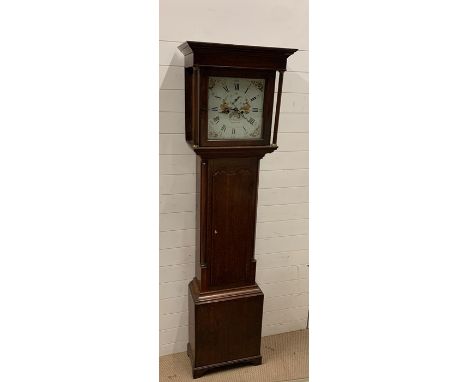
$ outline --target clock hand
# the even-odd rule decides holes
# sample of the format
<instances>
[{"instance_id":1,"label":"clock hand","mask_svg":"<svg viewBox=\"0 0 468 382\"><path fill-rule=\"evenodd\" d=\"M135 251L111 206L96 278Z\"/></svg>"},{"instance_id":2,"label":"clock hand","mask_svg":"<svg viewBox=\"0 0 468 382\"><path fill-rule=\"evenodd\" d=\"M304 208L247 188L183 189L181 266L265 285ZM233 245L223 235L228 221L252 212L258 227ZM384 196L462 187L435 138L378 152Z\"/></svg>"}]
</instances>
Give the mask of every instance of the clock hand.
<instances>
[{"instance_id":1,"label":"clock hand","mask_svg":"<svg viewBox=\"0 0 468 382\"><path fill-rule=\"evenodd\" d=\"M238 101L240 97L239 95L235 100L232 101L232 106L233 106L235 107L229 109L234 110L236 111L239 110L236 104L237 100Z\"/></svg>"}]
</instances>

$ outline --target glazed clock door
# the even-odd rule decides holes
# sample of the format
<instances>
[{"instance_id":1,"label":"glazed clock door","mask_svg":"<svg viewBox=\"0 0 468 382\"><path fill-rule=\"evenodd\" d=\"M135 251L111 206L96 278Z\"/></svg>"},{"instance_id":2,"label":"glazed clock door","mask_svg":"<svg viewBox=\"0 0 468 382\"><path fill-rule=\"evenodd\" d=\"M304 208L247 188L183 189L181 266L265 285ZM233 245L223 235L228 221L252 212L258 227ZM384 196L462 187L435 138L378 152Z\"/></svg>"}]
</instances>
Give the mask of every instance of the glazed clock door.
<instances>
[{"instance_id":1,"label":"glazed clock door","mask_svg":"<svg viewBox=\"0 0 468 382\"><path fill-rule=\"evenodd\" d=\"M222 158L209 160L209 204L211 200L209 221L208 240L211 245L209 264L209 289L232 287L255 284L255 264L252 263L254 254L256 214L258 171L258 158Z\"/></svg>"},{"instance_id":2,"label":"glazed clock door","mask_svg":"<svg viewBox=\"0 0 468 382\"><path fill-rule=\"evenodd\" d=\"M261 146L269 145L271 128L274 92L275 72L270 70L237 70L217 68L202 68L200 72L200 145L206 147L249 146Z\"/></svg>"}]
</instances>

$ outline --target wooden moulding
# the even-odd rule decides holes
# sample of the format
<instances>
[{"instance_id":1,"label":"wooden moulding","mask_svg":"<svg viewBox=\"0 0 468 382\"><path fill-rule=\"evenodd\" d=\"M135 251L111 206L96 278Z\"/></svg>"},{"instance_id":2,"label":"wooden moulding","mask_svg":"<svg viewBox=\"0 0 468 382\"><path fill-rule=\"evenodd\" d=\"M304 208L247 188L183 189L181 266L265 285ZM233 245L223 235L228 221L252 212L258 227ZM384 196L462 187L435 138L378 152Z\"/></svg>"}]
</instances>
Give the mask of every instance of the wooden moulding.
<instances>
[{"instance_id":1,"label":"wooden moulding","mask_svg":"<svg viewBox=\"0 0 468 382\"><path fill-rule=\"evenodd\" d=\"M265 154L274 152L278 147L271 145L266 146L240 146L218 147L192 147L196 154L203 158L209 158L232 157L255 157L262 158Z\"/></svg>"},{"instance_id":2,"label":"wooden moulding","mask_svg":"<svg viewBox=\"0 0 468 382\"><path fill-rule=\"evenodd\" d=\"M270 47L265 47L242 45L212 43L192 41L186 41L178 47L185 57L185 67L198 66L210 66L225 67L248 68L286 70L287 58L294 53L298 49Z\"/></svg>"}]
</instances>

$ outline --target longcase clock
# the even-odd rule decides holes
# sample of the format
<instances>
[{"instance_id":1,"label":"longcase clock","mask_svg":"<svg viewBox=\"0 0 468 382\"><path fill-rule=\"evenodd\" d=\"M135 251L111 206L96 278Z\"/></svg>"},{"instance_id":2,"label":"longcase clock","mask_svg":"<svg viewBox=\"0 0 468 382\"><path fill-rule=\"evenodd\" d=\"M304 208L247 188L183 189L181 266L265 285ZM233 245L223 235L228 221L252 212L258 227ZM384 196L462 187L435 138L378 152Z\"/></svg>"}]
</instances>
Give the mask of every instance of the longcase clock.
<instances>
[{"instance_id":1,"label":"longcase clock","mask_svg":"<svg viewBox=\"0 0 468 382\"><path fill-rule=\"evenodd\" d=\"M234 45L187 41L178 47L185 57L185 139L197 155L197 204L196 223L197 227L195 277L189 284L189 340L187 351L191 361L194 378L200 377L208 370L223 366L242 363L261 364L262 360L260 350L263 306L264 295L255 281L256 263L254 256L259 166L260 159L267 153L271 153L277 149L277 135L283 76L288 58L296 49ZM273 110L276 75L278 71L279 75L274 128L272 133Z\"/></svg>"}]
</instances>

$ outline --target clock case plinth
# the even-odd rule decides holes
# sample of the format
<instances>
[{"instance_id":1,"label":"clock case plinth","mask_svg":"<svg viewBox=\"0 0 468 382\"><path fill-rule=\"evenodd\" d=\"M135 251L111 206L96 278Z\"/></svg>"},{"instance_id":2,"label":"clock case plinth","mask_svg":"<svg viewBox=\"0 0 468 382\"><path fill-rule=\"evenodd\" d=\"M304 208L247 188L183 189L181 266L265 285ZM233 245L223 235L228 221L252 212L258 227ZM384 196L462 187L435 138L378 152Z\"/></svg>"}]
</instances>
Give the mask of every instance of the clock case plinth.
<instances>
[{"instance_id":1,"label":"clock case plinth","mask_svg":"<svg viewBox=\"0 0 468 382\"><path fill-rule=\"evenodd\" d=\"M262 361L260 351L264 294L255 282L256 262L254 256L258 185L260 159L266 154L276 150L277 122L281 97L282 74L286 69L287 57L294 53L297 49L272 48L196 42L189 41L178 47L185 56L185 90L186 140L197 155L197 192L195 277L188 285L189 325L189 340L187 352L192 364L193 377L198 378L209 370L224 366L245 363L260 365ZM249 79L254 71L268 80L265 90L262 137L254 141L219 141L213 144L207 140L206 101L206 75L223 71ZM274 89L274 74L277 70L280 74L274 137L270 144Z\"/></svg>"},{"instance_id":2,"label":"clock case plinth","mask_svg":"<svg viewBox=\"0 0 468 382\"><path fill-rule=\"evenodd\" d=\"M264 295L260 288L256 285L228 290L218 291L211 293L200 293L198 283L195 278L189 285L189 342L187 346L187 353L191 360L193 376L195 378L199 377L209 370L225 366L244 363L258 365L263 361L260 353L262 316Z\"/></svg>"}]
</instances>

